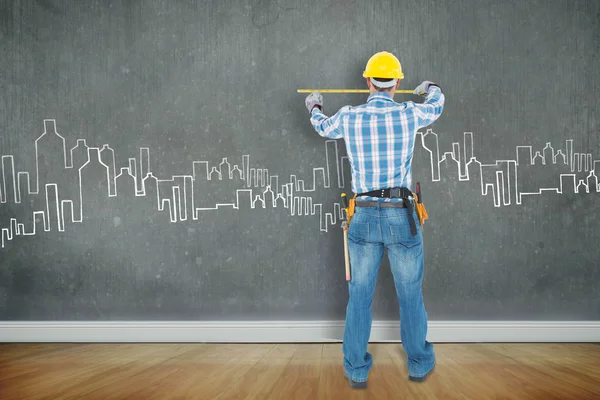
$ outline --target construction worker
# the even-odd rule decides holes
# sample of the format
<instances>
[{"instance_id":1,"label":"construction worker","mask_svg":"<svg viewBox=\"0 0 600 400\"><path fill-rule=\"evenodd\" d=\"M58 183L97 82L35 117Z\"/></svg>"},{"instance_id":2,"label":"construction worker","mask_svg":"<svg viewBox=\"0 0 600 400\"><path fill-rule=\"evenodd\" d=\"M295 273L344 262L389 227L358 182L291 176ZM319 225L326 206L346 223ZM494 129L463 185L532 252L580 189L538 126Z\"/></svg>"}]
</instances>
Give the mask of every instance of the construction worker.
<instances>
[{"instance_id":1,"label":"construction worker","mask_svg":"<svg viewBox=\"0 0 600 400\"><path fill-rule=\"evenodd\" d=\"M400 333L403 347L407 355L408 377L411 381L424 381L435 365L434 345L427 341L427 316L422 296L424 260L421 228L417 221L412 192L412 175L411 164L417 130L433 123L441 115L445 100L439 85L429 81L422 82L412 93L426 97L423 103L406 102L398 103L392 99L404 76L399 60L392 53L380 52L368 59L363 75L370 91L367 103L357 106L345 106L329 118L323 112L323 97L317 92L311 93L305 100L313 127L320 136L333 139L344 139L352 173L352 190L356 195L354 213L348 229L348 244L352 274L349 284L349 298L346 311L346 321L343 342L343 366L348 383L354 388L366 388L373 357L367 350L372 321L371 304L381 260L387 248L400 310Z\"/></svg>"}]
</instances>

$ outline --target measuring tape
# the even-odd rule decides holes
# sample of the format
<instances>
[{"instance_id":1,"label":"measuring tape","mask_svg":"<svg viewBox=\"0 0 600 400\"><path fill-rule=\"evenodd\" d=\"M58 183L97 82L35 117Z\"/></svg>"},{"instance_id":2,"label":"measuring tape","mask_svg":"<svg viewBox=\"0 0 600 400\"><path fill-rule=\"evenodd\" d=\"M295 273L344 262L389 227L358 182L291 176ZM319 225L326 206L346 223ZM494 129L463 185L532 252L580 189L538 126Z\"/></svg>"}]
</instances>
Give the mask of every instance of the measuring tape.
<instances>
[{"instance_id":1,"label":"measuring tape","mask_svg":"<svg viewBox=\"0 0 600 400\"><path fill-rule=\"evenodd\" d=\"M296 93L311 93L315 91L319 91L321 93L370 93L370 89L298 89ZM413 90L396 90L396 93L402 93L413 94Z\"/></svg>"}]
</instances>

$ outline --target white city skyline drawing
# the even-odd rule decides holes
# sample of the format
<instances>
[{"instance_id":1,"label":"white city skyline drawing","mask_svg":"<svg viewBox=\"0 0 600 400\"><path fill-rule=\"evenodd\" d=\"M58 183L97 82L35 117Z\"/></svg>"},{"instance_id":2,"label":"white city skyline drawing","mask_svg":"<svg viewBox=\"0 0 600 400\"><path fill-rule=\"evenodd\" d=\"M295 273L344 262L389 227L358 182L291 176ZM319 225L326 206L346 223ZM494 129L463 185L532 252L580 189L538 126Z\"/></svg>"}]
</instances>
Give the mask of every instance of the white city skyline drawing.
<instances>
[{"instance_id":1,"label":"white city skyline drawing","mask_svg":"<svg viewBox=\"0 0 600 400\"><path fill-rule=\"evenodd\" d=\"M540 195L546 193L562 194L567 193L600 193L600 184L596 171L600 170L600 160L594 160L592 153L577 153L573 151L573 139L565 140L566 154L560 149L556 153L550 142L546 142L545 146L542 151L533 151L533 146L516 146L516 156L515 160L507 159L500 159L493 163L482 163L474 156L473 139L473 132L464 132L464 139L463 152L460 151L460 142L452 142L452 152L446 152L440 157L439 144L436 133L429 129L420 137L423 150L429 153L432 181L437 182L441 181L440 169L444 163L452 163L458 172L458 181L471 181L470 170L472 165L479 176L482 197L491 193L495 207L508 206L514 204L521 205L523 196ZM519 169L542 166L550 166L566 168L569 172L563 173L558 173L556 177L557 186L544 186L535 191L519 191ZM496 178L491 182L485 181L483 172L491 168ZM434 146L430 148L426 146L425 142L429 136L433 136ZM585 179L578 178L578 173L586 173Z\"/></svg>"},{"instance_id":2,"label":"white city skyline drawing","mask_svg":"<svg viewBox=\"0 0 600 400\"><path fill-rule=\"evenodd\" d=\"M198 220L200 213L231 209L284 208L291 217L318 216L320 232L325 232L345 217L341 205L337 201L328 207L314 198L319 189L344 189L346 185L345 171L349 171L348 158L339 154L337 140L325 140L325 166L312 168L312 186L292 173L286 182L281 184L279 175L270 175L267 168L250 167L250 155L242 155L240 164L232 165L225 156L218 165L212 165L207 161L195 161L191 162L192 174L173 175L170 179L159 179L153 174L150 164L150 147L140 147L139 158L128 158L128 166L117 169L114 150L107 143L100 147L89 147L84 139L77 139L75 147L68 150L63 136L57 133L55 119L44 119L44 131L35 141L35 179L31 179L29 172L15 172L14 155L2 155L2 180L0 184L0 205L9 202L22 205L24 196L45 196L45 208L31 211L32 223L29 227L15 217L10 217L7 228L0 226L2 248L16 236L29 236L37 234L42 227L46 233L54 229L64 233L67 223L82 223L85 215L84 192L85 174L99 172L106 184L106 198L113 198L119 195L118 187L120 182L127 180L136 197L156 197L156 210L169 212L170 223ZM565 140L565 151L555 151L550 142L540 151L533 152L533 146L516 146L516 159L497 160L493 163L481 163L474 155L473 132L464 132L464 144L452 143L452 150L440 155L438 135L428 128L425 133L419 131L414 150L420 150L429 156L432 182L441 182L443 169L456 174L459 181L479 180L482 196L491 195L495 207L521 205L523 196L540 195L546 193L599 193L600 187L595 171L600 167L600 160L594 160L591 153L573 153L573 139ZM568 170L556 175L556 186L543 186L534 191L520 190L519 170L551 166ZM229 200L203 204L196 197L210 192L196 193L203 185L235 183L242 187L234 188ZM67 196L74 188L60 189L54 178L70 172L77 180L76 195ZM44 155L44 147L48 147L50 158L58 171L39 165ZM576 179L581 172L587 175L585 179ZM57 161L56 152L62 153L62 160Z\"/></svg>"}]
</instances>

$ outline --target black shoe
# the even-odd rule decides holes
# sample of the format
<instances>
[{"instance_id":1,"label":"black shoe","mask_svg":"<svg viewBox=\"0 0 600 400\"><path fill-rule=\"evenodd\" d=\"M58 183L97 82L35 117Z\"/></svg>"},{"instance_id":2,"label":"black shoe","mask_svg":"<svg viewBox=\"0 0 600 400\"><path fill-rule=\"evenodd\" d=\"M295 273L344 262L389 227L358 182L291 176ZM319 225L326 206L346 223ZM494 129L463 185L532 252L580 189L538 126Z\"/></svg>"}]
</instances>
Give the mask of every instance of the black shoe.
<instances>
[{"instance_id":1,"label":"black shoe","mask_svg":"<svg viewBox=\"0 0 600 400\"><path fill-rule=\"evenodd\" d=\"M366 381L362 382L353 381L350 377L347 377L348 383L351 388L356 389L366 389L367 387L367 383Z\"/></svg>"},{"instance_id":2,"label":"black shoe","mask_svg":"<svg viewBox=\"0 0 600 400\"><path fill-rule=\"evenodd\" d=\"M433 370L435 368L431 368L433 369L428 372L428 373L421 377L409 376L409 380L411 381L418 382L422 382L426 380L428 376Z\"/></svg>"},{"instance_id":3,"label":"black shoe","mask_svg":"<svg viewBox=\"0 0 600 400\"><path fill-rule=\"evenodd\" d=\"M409 380L412 381L417 382L421 382L425 381L428 375L427 373L426 375L422 377L418 377L410 376L409 374Z\"/></svg>"}]
</instances>

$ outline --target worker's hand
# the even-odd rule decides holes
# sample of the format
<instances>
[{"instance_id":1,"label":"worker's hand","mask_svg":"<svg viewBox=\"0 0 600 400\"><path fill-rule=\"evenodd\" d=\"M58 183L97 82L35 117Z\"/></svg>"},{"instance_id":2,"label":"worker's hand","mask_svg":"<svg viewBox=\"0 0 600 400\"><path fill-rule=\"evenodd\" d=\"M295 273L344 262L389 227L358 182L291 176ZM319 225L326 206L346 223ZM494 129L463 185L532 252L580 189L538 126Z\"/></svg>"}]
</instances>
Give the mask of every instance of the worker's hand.
<instances>
[{"instance_id":1,"label":"worker's hand","mask_svg":"<svg viewBox=\"0 0 600 400\"><path fill-rule=\"evenodd\" d=\"M427 95L429 90L431 86L439 86L433 82L429 81L423 81L413 92L414 94L423 96Z\"/></svg>"},{"instance_id":2,"label":"worker's hand","mask_svg":"<svg viewBox=\"0 0 600 400\"><path fill-rule=\"evenodd\" d=\"M317 106L322 110L323 97L322 96L318 91L313 91L305 100L305 104L310 114L311 113L312 113L313 108Z\"/></svg>"}]
</instances>

